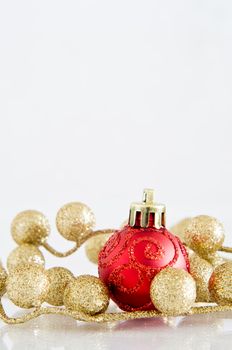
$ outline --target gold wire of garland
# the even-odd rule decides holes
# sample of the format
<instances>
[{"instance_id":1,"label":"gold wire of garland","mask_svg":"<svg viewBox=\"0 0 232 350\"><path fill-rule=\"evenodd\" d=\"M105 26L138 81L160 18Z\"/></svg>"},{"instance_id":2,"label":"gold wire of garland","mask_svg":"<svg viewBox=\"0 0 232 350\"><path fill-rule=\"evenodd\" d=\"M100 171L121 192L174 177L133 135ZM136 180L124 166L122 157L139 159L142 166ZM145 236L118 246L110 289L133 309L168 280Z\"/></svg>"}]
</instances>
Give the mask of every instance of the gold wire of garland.
<instances>
[{"instance_id":1,"label":"gold wire of garland","mask_svg":"<svg viewBox=\"0 0 232 350\"><path fill-rule=\"evenodd\" d=\"M102 229L104 230L99 230L93 231L91 230L82 237L77 241L74 247L69 250L65 252L59 252L54 248L46 241L41 242L41 245L48 251L52 254L57 257L63 258L71 255L77 251L80 247L80 246L86 242L89 238L94 237L99 235L110 234L117 231L114 229Z\"/></svg>"},{"instance_id":2,"label":"gold wire of garland","mask_svg":"<svg viewBox=\"0 0 232 350\"><path fill-rule=\"evenodd\" d=\"M219 251L228 253L232 253L232 247L222 246L219 250Z\"/></svg>"},{"instance_id":3,"label":"gold wire of garland","mask_svg":"<svg viewBox=\"0 0 232 350\"><path fill-rule=\"evenodd\" d=\"M63 308L55 307L44 307L36 308L33 312L29 313L17 318L12 318L7 316L1 302L0 305L0 317L5 323L10 324L17 324L24 323L31 320L43 315L60 315L70 317L78 321L91 322L102 323L107 322L124 321L138 319L147 318L170 317L170 315L159 312L155 310L147 311L121 312L115 313L103 313L95 315L90 315L82 312L78 312L69 310ZM211 306L205 306L193 307L187 312L177 316L189 316L199 314L208 314L218 312L228 311L232 311L232 306L222 306L215 305Z\"/></svg>"}]
</instances>

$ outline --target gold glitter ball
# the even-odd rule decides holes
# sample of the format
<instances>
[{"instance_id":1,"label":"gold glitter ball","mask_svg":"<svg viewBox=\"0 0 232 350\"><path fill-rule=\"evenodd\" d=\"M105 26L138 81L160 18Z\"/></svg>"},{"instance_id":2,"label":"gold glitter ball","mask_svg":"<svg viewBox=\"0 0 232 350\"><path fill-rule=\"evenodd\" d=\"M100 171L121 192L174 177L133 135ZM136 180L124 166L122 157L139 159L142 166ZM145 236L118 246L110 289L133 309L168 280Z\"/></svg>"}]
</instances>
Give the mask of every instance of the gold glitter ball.
<instances>
[{"instance_id":1,"label":"gold glitter ball","mask_svg":"<svg viewBox=\"0 0 232 350\"><path fill-rule=\"evenodd\" d=\"M212 253L218 250L222 245L224 240L225 234L223 226L216 218L204 215L202 215L194 218L190 221L185 230L185 240L188 246L199 254L203 257L206 254Z\"/></svg>"},{"instance_id":2,"label":"gold glitter ball","mask_svg":"<svg viewBox=\"0 0 232 350\"><path fill-rule=\"evenodd\" d=\"M46 302L54 306L61 306L63 305L63 301L64 291L68 283L74 279L72 272L65 268L61 267L55 267L47 270L47 274L49 281L49 288L46 297Z\"/></svg>"},{"instance_id":3,"label":"gold glitter ball","mask_svg":"<svg viewBox=\"0 0 232 350\"><path fill-rule=\"evenodd\" d=\"M60 234L66 239L72 241L77 241L85 236L85 234L92 230L95 225L95 217L91 209L86 205L82 203L78 202L72 202L74 203L69 203L65 205L59 210L57 214L56 221L57 228Z\"/></svg>"},{"instance_id":4,"label":"gold glitter ball","mask_svg":"<svg viewBox=\"0 0 232 350\"><path fill-rule=\"evenodd\" d=\"M100 251L108 240L109 238L112 234L100 234L102 235L98 235L87 240L86 244L85 245L85 251L87 256L90 261L96 264L98 264L98 258Z\"/></svg>"},{"instance_id":5,"label":"gold glitter ball","mask_svg":"<svg viewBox=\"0 0 232 350\"><path fill-rule=\"evenodd\" d=\"M210 293L208 287L208 283L210 278L213 271L213 266L207 261L197 255L198 254L192 253L189 258L190 264L190 272L196 283L196 289L197 295L196 302L210 302L211 300Z\"/></svg>"},{"instance_id":6,"label":"gold glitter ball","mask_svg":"<svg viewBox=\"0 0 232 350\"><path fill-rule=\"evenodd\" d=\"M155 307L161 312L167 315L176 316L187 312L191 308L195 301L196 297L196 284L193 278L189 273L184 270L180 269L176 269L171 267L167 267L159 272L153 279L151 285L150 289L150 293L151 299Z\"/></svg>"},{"instance_id":7,"label":"gold glitter ball","mask_svg":"<svg viewBox=\"0 0 232 350\"><path fill-rule=\"evenodd\" d=\"M216 267L209 281L209 288L211 296L213 301L220 305L232 305L232 261L230 261Z\"/></svg>"},{"instance_id":8,"label":"gold glitter ball","mask_svg":"<svg viewBox=\"0 0 232 350\"><path fill-rule=\"evenodd\" d=\"M49 281L45 270L41 266L37 265L22 265L17 268L11 271L7 279L6 286L7 294L10 300L17 306L22 308L26 308L39 307L44 301L47 294L49 285Z\"/></svg>"},{"instance_id":9,"label":"gold glitter ball","mask_svg":"<svg viewBox=\"0 0 232 350\"><path fill-rule=\"evenodd\" d=\"M7 271L6 273L6 271L0 262L0 297L5 293L6 289Z\"/></svg>"},{"instance_id":10,"label":"gold glitter ball","mask_svg":"<svg viewBox=\"0 0 232 350\"><path fill-rule=\"evenodd\" d=\"M179 222L175 225L170 228L170 232L172 232L172 233L180 238L182 242L185 242L185 235L184 233L186 228L190 222L191 220L191 218L185 218Z\"/></svg>"},{"instance_id":11,"label":"gold glitter ball","mask_svg":"<svg viewBox=\"0 0 232 350\"><path fill-rule=\"evenodd\" d=\"M9 271L10 271L19 266L19 265L36 264L40 265L44 267L45 263L45 260L43 255L41 251L35 246L31 244L22 244L14 249L10 254L7 259L7 267Z\"/></svg>"},{"instance_id":12,"label":"gold glitter ball","mask_svg":"<svg viewBox=\"0 0 232 350\"><path fill-rule=\"evenodd\" d=\"M20 213L15 217L11 225L11 233L13 238L19 245L25 243L33 244L38 245L46 239L50 232L50 227L47 219L41 212L34 210L28 210Z\"/></svg>"},{"instance_id":13,"label":"gold glitter ball","mask_svg":"<svg viewBox=\"0 0 232 350\"><path fill-rule=\"evenodd\" d=\"M66 288L64 294L64 306L74 311L80 311L92 315L103 312L107 309L109 302L109 295L108 290L102 281L98 278L94 276L87 275L79 276L69 283Z\"/></svg>"}]
</instances>

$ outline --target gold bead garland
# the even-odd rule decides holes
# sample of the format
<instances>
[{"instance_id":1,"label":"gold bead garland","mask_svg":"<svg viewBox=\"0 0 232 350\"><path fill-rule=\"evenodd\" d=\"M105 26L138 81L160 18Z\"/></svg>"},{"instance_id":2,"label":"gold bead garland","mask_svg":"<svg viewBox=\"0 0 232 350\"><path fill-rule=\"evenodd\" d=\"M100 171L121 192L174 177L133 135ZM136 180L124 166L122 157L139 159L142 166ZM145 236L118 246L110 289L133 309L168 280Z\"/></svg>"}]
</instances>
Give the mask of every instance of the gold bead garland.
<instances>
[{"instance_id":1,"label":"gold bead garland","mask_svg":"<svg viewBox=\"0 0 232 350\"><path fill-rule=\"evenodd\" d=\"M209 290L211 294L212 298L217 304L225 306L226 305L232 305L232 262L230 261L216 267L216 268L212 274L209 283Z\"/></svg>"},{"instance_id":2,"label":"gold bead garland","mask_svg":"<svg viewBox=\"0 0 232 350\"><path fill-rule=\"evenodd\" d=\"M24 244L30 244L31 246L42 246L52 254L58 257L66 257L76 252L81 245L91 237L94 236L104 235L113 233L116 230L108 229L93 231L93 227L95 226L95 218L91 209L86 205L80 202L73 202L65 205L58 211L56 219L56 225L59 233L68 240L75 242L75 246L66 252L59 252L48 244L47 239L50 233L50 226L47 218L41 212L34 210L27 210L19 213L13 220L11 226L11 233L13 238L20 246ZM22 253L20 258L22 262L28 260L29 264L33 259L39 263L40 259L42 264L43 257L42 253L37 250L37 254L35 254L35 247L30 250L28 246L15 251L15 257L10 258L9 266L12 263L18 264L16 258L25 249L24 258Z\"/></svg>"},{"instance_id":3,"label":"gold bead garland","mask_svg":"<svg viewBox=\"0 0 232 350\"><path fill-rule=\"evenodd\" d=\"M20 265L35 264L42 266L45 266L45 261L44 257L42 253L38 248L38 247L31 244L25 243L15 248L9 255L7 259L7 268L9 272Z\"/></svg>"},{"instance_id":4,"label":"gold bead garland","mask_svg":"<svg viewBox=\"0 0 232 350\"><path fill-rule=\"evenodd\" d=\"M72 202L74 203L69 203L65 205L59 210L57 214L56 221L57 228L59 232L65 239L76 242L87 233L92 230L95 225L95 217L91 209L86 205L82 203L78 202Z\"/></svg>"},{"instance_id":5,"label":"gold bead garland","mask_svg":"<svg viewBox=\"0 0 232 350\"><path fill-rule=\"evenodd\" d=\"M6 289L5 286L6 288L7 273L5 269L3 267L0 261L0 297L4 294Z\"/></svg>"},{"instance_id":6,"label":"gold bead garland","mask_svg":"<svg viewBox=\"0 0 232 350\"><path fill-rule=\"evenodd\" d=\"M43 267L36 265L21 265L18 267L11 271L7 279L6 284L6 288L7 294L10 300L16 305L22 308L26 308L39 307L45 300L48 291L49 283L48 278L45 271Z\"/></svg>"},{"instance_id":7,"label":"gold bead garland","mask_svg":"<svg viewBox=\"0 0 232 350\"><path fill-rule=\"evenodd\" d=\"M200 257L195 253L194 253L189 256L190 263L190 272L196 283L196 294L197 292L196 301L199 302L210 302L211 300L210 293L208 287L209 280L213 271L213 266L207 261Z\"/></svg>"},{"instance_id":8,"label":"gold bead garland","mask_svg":"<svg viewBox=\"0 0 232 350\"><path fill-rule=\"evenodd\" d=\"M190 248L196 251L203 257L208 254L215 252L222 247L222 243L224 242L225 234L223 226L216 218L205 215L201 215L191 219L184 232L185 241Z\"/></svg>"},{"instance_id":9,"label":"gold bead garland","mask_svg":"<svg viewBox=\"0 0 232 350\"><path fill-rule=\"evenodd\" d=\"M34 210L28 210L20 213L16 216L12 222L11 229L12 236L16 243L20 244L27 243L36 245L40 245L48 236L50 232L50 227L47 219L41 212Z\"/></svg>"},{"instance_id":10,"label":"gold bead garland","mask_svg":"<svg viewBox=\"0 0 232 350\"><path fill-rule=\"evenodd\" d=\"M190 223L191 219L191 218L188 217L183 219L182 220L170 228L170 232L171 232L175 235L179 237L184 244L185 242L185 230L189 223Z\"/></svg>"},{"instance_id":11,"label":"gold bead garland","mask_svg":"<svg viewBox=\"0 0 232 350\"><path fill-rule=\"evenodd\" d=\"M109 304L109 295L108 291L106 287L100 279L94 276L86 275L78 276L78 277L70 282L65 290L64 295L64 305L69 309L75 311L79 311L88 314L92 315L103 312L106 310Z\"/></svg>"},{"instance_id":12,"label":"gold bead garland","mask_svg":"<svg viewBox=\"0 0 232 350\"><path fill-rule=\"evenodd\" d=\"M51 305L56 306L62 306L63 304L64 291L69 282L71 282L74 278L74 274L73 276L72 272L65 268L61 267L55 267L48 269L46 272L49 281L49 285L48 290L45 300L45 301Z\"/></svg>"},{"instance_id":13,"label":"gold bead garland","mask_svg":"<svg viewBox=\"0 0 232 350\"><path fill-rule=\"evenodd\" d=\"M95 219L93 212L84 203L74 202L65 205L59 210L56 220L58 232L66 239L75 242L75 246L68 251L63 253L55 250L47 241L50 232L50 228L47 218L41 213L34 210L25 211L18 214L12 222L11 230L13 238L19 245L8 257L7 264L9 276L0 263L0 297L6 292L10 300L16 305L23 308L35 308L32 312L18 318L11 318L7 316L0 301L0 319L9 324L21 323L45 314L59 314L68 316L78 320L89 322L103 322L150 317L160 317L199 314L228 310L232 310L232 262L226 262L217 251L232 252L232 248L222 246L224 239L224 230L222 225L217 219L203 215L193 218L186 218L173 227L173 232L179 236L185 242L190 253L190 274L182 270L169 267L159 272L154 278L151 284L150 294L156 310L148 311L105 313L109 303L109 293L106 287L98 277L87 275L74 277L70 270L60 267L55 267L45 270L45 261L39 246L43 247L56 256L63 257L70 255L86 242L86 254L90 261L97 263L99 251L110 236L115 230L110 229L94 231ZM195 302L209 302L209 305L202 307ZM45 302L49 303L53 307L45 307L41 305ZM210 304L215 301L218 305Z\"/></svg>"},{"instance_id":14,"label":"gold bead garland","mask_svg":"<svg viewBox=\"0 0 232 350\"><path fill-rule=\"evenodd\" d=\"M101 250L111 235L112 234L102 234L104 235L95 236L88 239L85 245L85 251L87 256L90 261L96 264L98 264L98 256Z\"/></svg>"},{"instance_id":15,"label":"gold bead garland","mask_svg":"<svg viewBox=\"0 0 232 350\"><path fill-rule=\"evenodd\" d=\"M207 254L203 258L211 264L214 268L226 262L227 258L226 260L224 257L220 256L221 255L217 252L213 252L215 253Z\"/></svg>"}]
</instances>

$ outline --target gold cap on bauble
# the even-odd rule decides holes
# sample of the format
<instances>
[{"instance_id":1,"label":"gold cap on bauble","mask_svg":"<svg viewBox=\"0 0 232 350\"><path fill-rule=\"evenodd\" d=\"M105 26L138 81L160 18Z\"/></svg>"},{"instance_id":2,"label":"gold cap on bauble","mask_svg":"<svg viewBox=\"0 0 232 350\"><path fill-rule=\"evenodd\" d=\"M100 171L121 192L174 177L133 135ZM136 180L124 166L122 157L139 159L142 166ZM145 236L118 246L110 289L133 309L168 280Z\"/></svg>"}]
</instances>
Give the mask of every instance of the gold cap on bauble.
<instances>
[{"instance_id":1,"label":"gold cap on bauble","mask_svg":"<svg viewBox=\"0 0 232 350\"><path fill-rule=\"evenodd\" d=\"M154 227L158 229L165 226L166 217L165 216L166 208L164 204L156 203L154 200L154 189L145 189L143 193L143 201L138 203L132 203L130 208L129 221L129 226L146 228L147 227Z\"/></svg>"}]
</instances>

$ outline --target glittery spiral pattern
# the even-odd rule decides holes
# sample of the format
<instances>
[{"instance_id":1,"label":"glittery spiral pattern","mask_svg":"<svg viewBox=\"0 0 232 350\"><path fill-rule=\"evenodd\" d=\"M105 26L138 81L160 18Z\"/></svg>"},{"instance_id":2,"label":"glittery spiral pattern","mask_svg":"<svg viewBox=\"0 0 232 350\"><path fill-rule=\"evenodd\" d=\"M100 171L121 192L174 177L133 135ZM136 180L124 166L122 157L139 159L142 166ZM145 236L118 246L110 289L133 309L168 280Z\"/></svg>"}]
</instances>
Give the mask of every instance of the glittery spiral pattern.
<instances>
[{"instance_id":1,"label":"glittery spiral pattern","mask_svg":"<svg viewBox=\"0 0 232 350\"><path fill-rule=\"evenodd\" d=\"M184 247L178 239L164 228L158 229L152 228L146 229L126 227L112 235L99 254L99 275L103 282L108 286L111 297L121 309L127 311L150 310L155 309L150 297L150 285L153 278L159 271L169 266L178 268L182 268L189 272L189 263L186 251Z\"/></svg>"}]
</instances>

